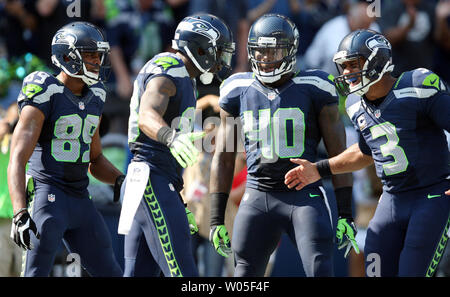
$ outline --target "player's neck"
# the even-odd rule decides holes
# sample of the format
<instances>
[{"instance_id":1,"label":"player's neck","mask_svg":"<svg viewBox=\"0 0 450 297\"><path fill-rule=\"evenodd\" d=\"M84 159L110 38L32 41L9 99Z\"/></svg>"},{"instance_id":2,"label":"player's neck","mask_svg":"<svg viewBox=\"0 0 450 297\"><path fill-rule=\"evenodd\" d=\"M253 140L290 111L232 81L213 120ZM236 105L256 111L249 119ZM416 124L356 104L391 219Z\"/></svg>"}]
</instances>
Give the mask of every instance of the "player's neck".
<instances>
[{"instance_id":1,"label":"player's neck","mask_svg":"<svg viewBox=\"0 0 450 297\"><path fill-rule=\"evenodd\" d=\"M272 89L276 89L282 86L294 76L294 73L287 73L289 74L284 74L279 80L273 83L267 83L261 82L264 86Z\"/></svg>"},{"instance_id":2,"label":"player's neck","mask_svg":"<svg viewBox=\"0 0 450 297\"><path fill-rule=\"evenodd\" d=\"M190 77L190 78L194 78L198 77L201 73L200 72L195 66L190 59L180 52L175 53L180 57L183 62Z\"/></svg>"},{"instance_id":3,"label":"player's neck","mask_svg":"<svg viewBox=\"0 0 450 297\"><path fill-rule=\"evenodd\" d=\"M396 81L396 78L393 77L389 74L385 74L382 79L370 87L368 92L365 95L366 98L371 101L384 97L389 93Z\"/></svg>"},{"instance_id":4,"label":"player's neck","mask_svg":"<svg viewBox=\"0 0 450 297\"><path fill-rule=\"evenodd\" d=\"M60 72L57 76L56 78L63 83L65 87L69 89L73 94L77 96L81 96L82 95L85 84L82 79L72 77L63 72Z\"/></svg>"}]
</instances>

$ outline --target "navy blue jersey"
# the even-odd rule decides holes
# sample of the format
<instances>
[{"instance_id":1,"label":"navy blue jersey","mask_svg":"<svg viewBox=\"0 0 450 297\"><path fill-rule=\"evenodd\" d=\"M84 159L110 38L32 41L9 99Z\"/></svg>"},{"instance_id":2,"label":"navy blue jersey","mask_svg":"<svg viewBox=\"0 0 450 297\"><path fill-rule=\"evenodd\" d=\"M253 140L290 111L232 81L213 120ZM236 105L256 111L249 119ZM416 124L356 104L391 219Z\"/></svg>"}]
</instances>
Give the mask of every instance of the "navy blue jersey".
<instances>
[{"instance_id":1,"label":"navy blue jersey","mask_svg":"<svg viewBox=\"0 0 450 297\"><path fill-rule=\"evenodd\" d=\"M450 131L450 94L445 84L437 75L426 69L421 68L413 71L405 72L398 78L396 83L384 100L379 106L375 106L368 101L357 96L349 96L346 103L347 112L360 136L359 146L362 152L374 158L377 174L381 179L385 191L393 193L418 189L438 183L449 176L450 172L448 148L444 130Z\"/></svg>"},{"instance_id":2,"label":"navy blue jersey","mask_svg":"<svg viewBox=\"0 0 450 297\"><path fill-rule=\"evenodd\" d=\"M299 73L278 89L267 88L257 80L251 72L234 74L221 85L219 103L220 107L235 117L239 117L243 126L245 151L247 159L248 175L247 183L249 187L265 191L289 191L284 182L284 177L286 173L297 165L290 162L289 158L303 158L312 162L316 161L318 144L321 139L321 135L318 120L320 112L325 105L338 104L338 97L330 76L325 72L317 70L312 70ZM310 186L318 186L318 182Z\"/></svg>"},{"instance_id":3,"label":"navy blue jersey","mask_svg":"<svg viewBox=\"0 0 450 297\"><path fill-rule=\"evenodd\" d=\"M94 134L99 124L106 97L106 92L102 83L98 83L85 90L82 96L77 97L55 77L45 72L38 71L30 74L24 79L22 89L18 97L19 112L27 105L31 105L37 108L44 114L45 118L41 133L33 153L29 161L28 173L41 182L60 186L65 191L82 196L87 195L87 187L89 182L87 172L90 159L90 145Z\"/></svg>"},{"instance_id":4,"label":"navy blue jersey","mask_svg":"<svg viewBox=\"0 0 450 297\"><path fill-rule=\"evenodd\" d=\"M172 80L176 87L176 92L175 96L171 97L163 119L170 127L184 131L189 132L193 130L195 106L196 106L196 93L195 80L190 78L183 62L177 55L170 53L161 53L146 63L139 73L134 83L134 90L130 105L130 112L128 138L130 149L134 156L132 161L143 161L148 162L152 170L164 175L173 183L177 190L181 190L183 183L181 172L181 167L170 152L167 146L150 138L139 129L138 122L139 109L141 97L149 81L153 78L163 76Z\"/></svg>"}]
</instances>

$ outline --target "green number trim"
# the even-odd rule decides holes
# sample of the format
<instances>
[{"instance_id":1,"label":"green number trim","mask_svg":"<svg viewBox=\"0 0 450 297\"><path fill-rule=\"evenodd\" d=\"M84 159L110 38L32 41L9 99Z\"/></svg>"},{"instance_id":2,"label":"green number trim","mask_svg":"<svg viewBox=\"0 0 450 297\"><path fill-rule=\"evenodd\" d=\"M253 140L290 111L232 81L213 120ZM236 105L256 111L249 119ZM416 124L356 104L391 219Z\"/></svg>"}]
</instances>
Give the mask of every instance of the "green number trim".
<instances>
[{"instance_id":1,"label":"green number trim","mask_svg":"<svg viewBox=\"0 0 450 297\"><path fill-rule=\"evenodd\" d=\"M394 161L388 164L383 164L383 169L386 176L389 176L401 173L407 170L409 162L404 151L402 147L398 145L399 139L396 129L395 125L389 122L387 122L371 127L370 130L373 139L380 138L378 137L386 136L387 142L379 147L383 157L392 156Z\"/></svg>"},{"instance_id":2,"label":"green number trim","mask_svg":"<svg viewBox=\"0 0 450 297\"><path fill-rule=\"evenodd\" d=\"M76 162L80 155L81 145L78 139L81 134L82 120L80 116L76 114L71 114L73 115L62 116L55 122L54 129L54 135L57 139L52 139L51 146L51 153L56 161L67 162ZM66 153L74 151L74 146L77 150L76 157L72 157L71 159L65 159L60 155ZM65 125L64 127L66 135L60 135L59 130L62 126L61 122L70 118L70 123ZM68 142L70 149L66 150L64 147ZM72 127L72 133L68 133L67 131L69 127ZM59 146L59 150L55 149ZM77 130L76 127L80 127Z\"/></svg>"}]
</instances>

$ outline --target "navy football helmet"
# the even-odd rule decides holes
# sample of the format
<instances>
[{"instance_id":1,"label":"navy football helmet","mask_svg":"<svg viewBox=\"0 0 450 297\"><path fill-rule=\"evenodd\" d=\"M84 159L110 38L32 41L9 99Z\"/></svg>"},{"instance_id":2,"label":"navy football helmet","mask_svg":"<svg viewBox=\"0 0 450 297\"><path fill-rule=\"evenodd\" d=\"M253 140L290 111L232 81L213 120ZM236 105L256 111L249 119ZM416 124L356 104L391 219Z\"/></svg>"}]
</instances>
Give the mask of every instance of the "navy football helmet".
<instances>
[{"instance_id":1,"label":"navy football helmet","mask_svg":"<svg viewBox=\"0 0 450 297\"><path fill-rule=\"evenodd\" d=\"M340 75L335 78L335 83L338 90L341 94L346 96L351 93L355 93L360 96L364 95L369 89L369 87L379 81L385 73L392 72L394 68L392 61L392 50L391 45L387 39L381 34L371 30L357 30L347 35L340 43L338 50L333 59ZM351 73L344 74L344 68L342 64L356 60L359 64L359 71ZM364 64L361 65L362 60Z\"/></svg>"},{"instance_id":2,"label":"navy football helmet","mask_svg":"<svg viewBox=\"0 0 450 297\"><path fill-rule=\"evenodd\" d=\"M216 73L223 68L231 69L231 64L232 56L235 51L235 45L231 31L222 19L210 14L202 14L185 17L177 26L172 44L172 48L181 52L187 56L201 73L205 74L209 74L211 81L213 77L211 73Z\"/></svg>"},{"instance_id":3,"label":"navy football helmet","mask_svg":"<svg viewBox=\"0 0 450 297\"><path fill-rule=\"evenodd\" d=\"M260 17L252 26L249 32L247 49L249 59L251 64L252 70L259 80L265 83L273 83L279 80L283 75L295 71L296 59L296 55L299 43L299 33L295 24L285 16L277 14L267 14Z\"/></svg>"},{"instance_id":4,"label":"navy football helmet","mask_svg":"<svg viewBox=\"0 0 450 297\"><path fill-rule=\"evenodd\" d=\"M106 81L110 70L109 57L110 47L103 33L99 28L88 22L74 22L64 26L55 33L52 42L52 62L65 73L70 76L82 79L89 86L101 81ZM100 65L95 65L83 60L81 53L88 52L93 53L98 52L100 55ZM99 71L89 71L86 65L88 64Z\"/></svg>"}]
</instances>

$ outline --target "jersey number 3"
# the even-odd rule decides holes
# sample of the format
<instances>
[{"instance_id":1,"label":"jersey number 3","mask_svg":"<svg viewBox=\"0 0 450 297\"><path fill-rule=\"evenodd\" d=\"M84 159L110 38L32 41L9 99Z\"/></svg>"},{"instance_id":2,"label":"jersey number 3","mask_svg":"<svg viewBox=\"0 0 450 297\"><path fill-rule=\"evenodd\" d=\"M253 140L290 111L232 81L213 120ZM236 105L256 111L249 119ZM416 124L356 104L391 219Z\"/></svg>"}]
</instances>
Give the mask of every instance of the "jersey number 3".
<instances>
[{"instance_id":1,"label":"jersey number 3","mask_svg":"<svg viewBox=\"0 0 450 297\"><path fill-rule=\"evenodd\" d=\"M387 142L380 146L380 151L384 157L392 156L394 160L393 162L387 164L383 164L384 172L386 176L394 175L403 172L407 169L409 163L407 158L402 147L398 146L399 138L397 134L395 125L389 122L387 122L371 127L370 130L373 140L382 136L386 136Z\"/></svg>"},{"instance_id":2,"label":"jersey number 3","mask_svg":"<svg viewBox=\"0 0 450 297\"><path fill-rule=\"evenodd\" d=\"M85 163L90 161L90 145L91 141L99 122L99 116L89 115L83 120L80 116L76 114L66 116L62 116L55 122L54 135L56 138L52 140L51 147L52 155L57 161L68 162L77 162L81 154L82 154L82 162ZM84 152L82 153L82 147L80 140L80 134L83 142L88 145Z\"/></svg>"}]
</instances>

